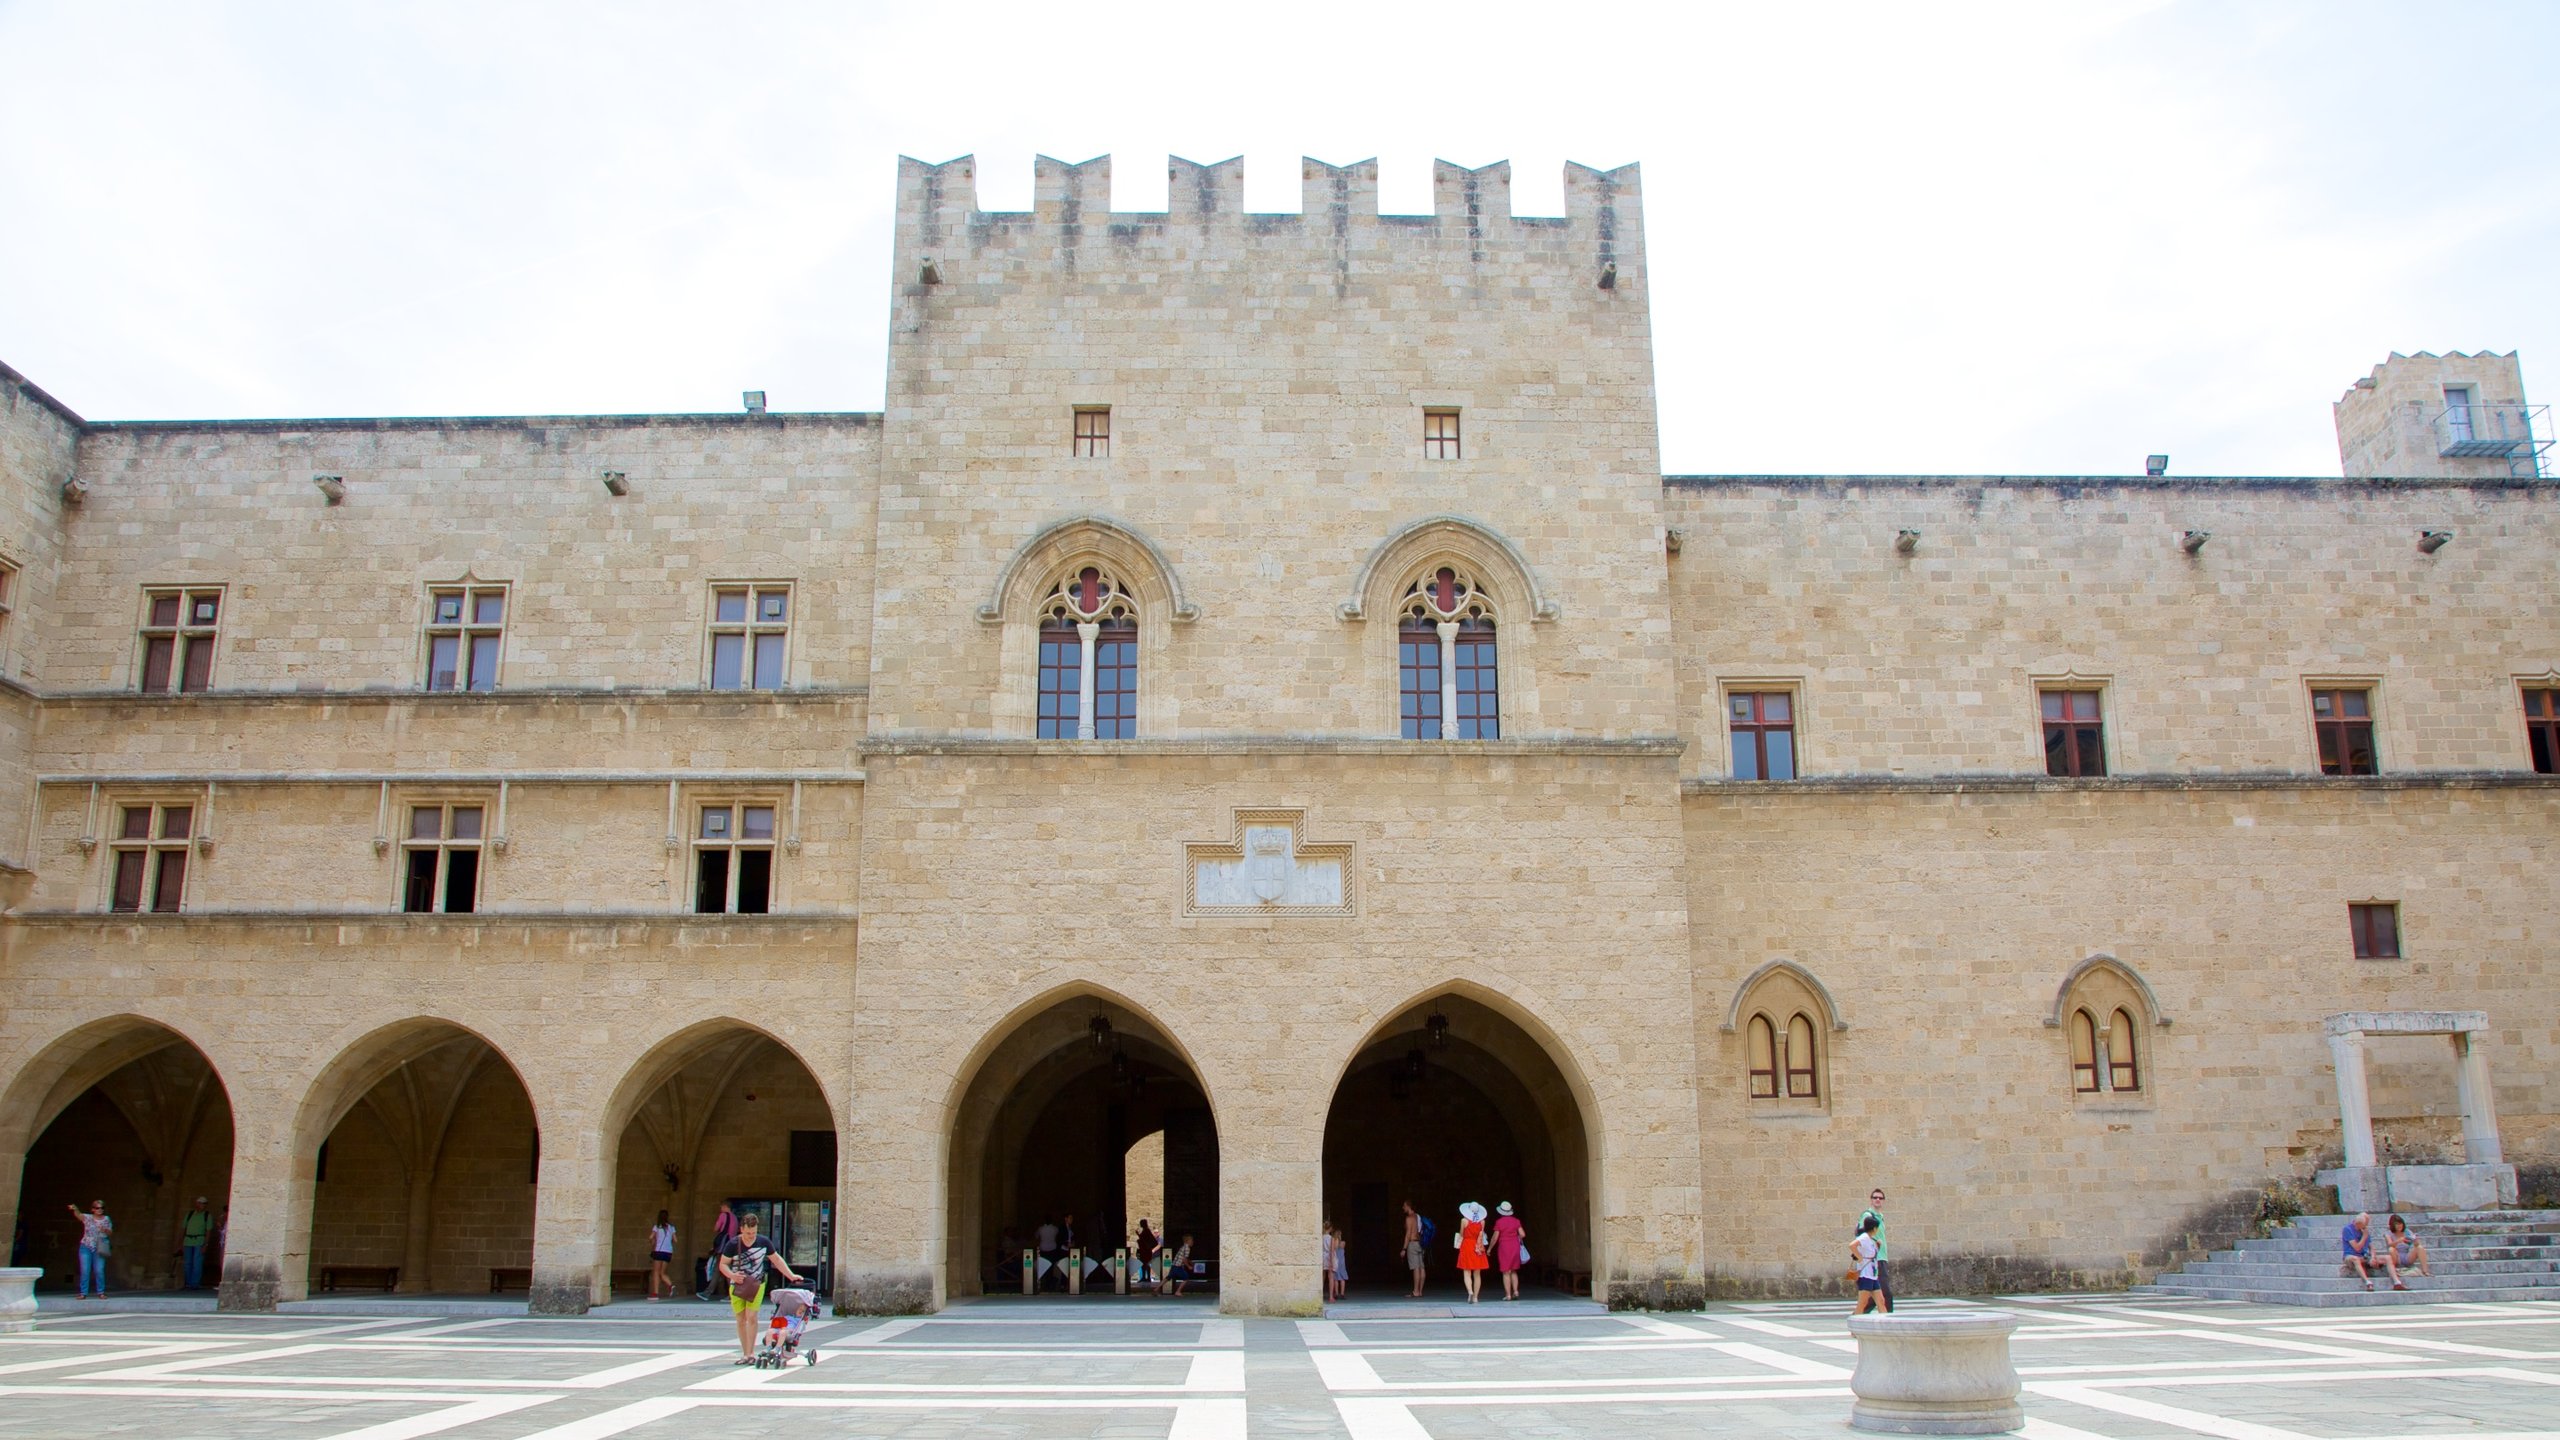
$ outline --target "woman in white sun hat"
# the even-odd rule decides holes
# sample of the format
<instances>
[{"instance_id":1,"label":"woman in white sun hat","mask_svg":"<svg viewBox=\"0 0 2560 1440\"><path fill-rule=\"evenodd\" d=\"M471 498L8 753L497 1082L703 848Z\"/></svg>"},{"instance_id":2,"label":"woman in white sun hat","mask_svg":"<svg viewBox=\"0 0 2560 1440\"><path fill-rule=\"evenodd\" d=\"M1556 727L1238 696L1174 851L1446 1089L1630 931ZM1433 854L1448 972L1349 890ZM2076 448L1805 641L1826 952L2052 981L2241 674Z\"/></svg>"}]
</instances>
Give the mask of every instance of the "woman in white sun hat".
<instances>
[{"instance_id":1,"label":"woman in white sun hat","mask_svg":"<svg viewBox=\"0 0 2560 1440\"><path fill-rule=\"evenodd\" d=\"M1489 1266L1488 1253L1489 1245L1485 1228L1486 1210L1479 1202L1468 1201L1461 1204L1459 1210L1464 1222L1456 1238L1457 1264L1466 1288L1469 1303L1479 1303L1482 1276Z\"/></svg>"}]
</instances>

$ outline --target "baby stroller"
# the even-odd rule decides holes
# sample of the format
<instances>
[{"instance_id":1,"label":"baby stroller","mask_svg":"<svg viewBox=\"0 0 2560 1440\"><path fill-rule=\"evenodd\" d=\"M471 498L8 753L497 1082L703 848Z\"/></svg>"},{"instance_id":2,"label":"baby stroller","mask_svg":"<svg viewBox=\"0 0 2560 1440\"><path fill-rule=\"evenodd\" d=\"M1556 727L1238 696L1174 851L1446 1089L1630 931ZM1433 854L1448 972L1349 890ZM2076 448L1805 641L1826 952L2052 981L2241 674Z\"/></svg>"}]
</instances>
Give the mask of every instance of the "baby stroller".
<instances>
[{"instance_id":1,"label":"baby stroller","mask_svg":"<svg viewBox=\"0 0 2560 1440\"><path fill-rule=\"evenodd\" d=\"M788 1288L773 1291L768 1298L774 1310L759 1341L753 1360L754 1369L779 1369L785 1367L796 1357L804 1357L807 1364L814 1366L818 1358L815 1348L802 1349L803 1335L810 1318L815 1313L816 1295L807 1289Z\"/></svg>"}]
</instances>

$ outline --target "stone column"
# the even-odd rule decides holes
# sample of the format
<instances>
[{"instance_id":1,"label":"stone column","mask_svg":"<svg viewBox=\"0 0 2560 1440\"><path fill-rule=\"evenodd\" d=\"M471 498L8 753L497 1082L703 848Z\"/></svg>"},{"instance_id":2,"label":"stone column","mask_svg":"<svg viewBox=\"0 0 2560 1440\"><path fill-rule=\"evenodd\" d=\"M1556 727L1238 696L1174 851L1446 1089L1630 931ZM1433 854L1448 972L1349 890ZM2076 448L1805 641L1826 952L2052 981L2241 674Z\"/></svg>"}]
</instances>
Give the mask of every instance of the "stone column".
<instances>
[{"instance_id":1,"label":"stone column","mask_svg":"<svg viewBox=\"0 0 2560 1440\"><path fill-rule=\"evenodd\" d=\"M1439 643L1442 709L1442 739L1458 739L1458 680L1455 663L1455 642L1460 627L1455 621L1441 621L1436 626Z\"/></svg>"},{"instance_id":2,"label":"stone column","mask_svg":"<svg viewBox=\"0 0 2560 1440\"><path fill-rule=\"evenodd\" d=\"M1096 735L1094 710L1096 682L1096 652L1099 624L1093 621L1080 621L1076 627L1080 641L1079 708L1076 733L1078 739L1093 739Z\"/></svg>"},{"instance_id":3,"label":"stone column","mask_svg":"<svg viewBox=\"0 0 2560 1440\"><path fill-rule=\"evenodd\" d=\"M235 1101L235 1158L217 1304L222 1311L272 1312L281 1301L304 1299L308 1284L309 1216L313 1178L310 1163L296 1164L288 1106L259 1104L268 1098L242 1088ZM271 1125L263 1112L271 1107L284 1115Z\"/></svg>"},{"instance_id":4,"label":"stone column","mask_svg":"<svg viewBox=\"0 0 2560 1440\"><path fill-rule=\"evenodd\" d=\"M2457 1065L2457 1090L2467 1163L2474 1165L2504 1164L2487 1057L2480 1043L2485 1032L2458 1032L2451 1037Z\"/></svg>"},{"instance_id":5,"label":"stone column","mask_svg":"<svg viewBox=\"0 0 2560 1440\"><path fill-rule=\"evenodd\" d=\"M566 1116L542 1127L528 1311L535 1314L578 1315L606 1299L608 1253L603 1240L613 1201L611 1177L603 1172L598 1135L602 1123L592 1112Z\"/></svg>"},{"instance_id":6,"label":"stone column","mask_svg":"<svg viewBox=\"0 0 2560 1440\"><path fill-rule=\"evenodd\" d=\"M2377 1165L2364 1060L2364 1035L2358 1031L2329 1036L2340 1102L2345 1167L2368 1168Z\"/></svg>"},{"instance_id":7,"label":"stone column","mask_svg":"<svg viewBox=\"0 0 2560 1440\"><path fill-rule=\"evenodd\" d=\"M424 1293L430 1290L432 1215L431 1205L433 1176L431 1162L414 1162L410 1177L403 1261L397 1289L405 1293Z\"/></svg>"}]
</instances>

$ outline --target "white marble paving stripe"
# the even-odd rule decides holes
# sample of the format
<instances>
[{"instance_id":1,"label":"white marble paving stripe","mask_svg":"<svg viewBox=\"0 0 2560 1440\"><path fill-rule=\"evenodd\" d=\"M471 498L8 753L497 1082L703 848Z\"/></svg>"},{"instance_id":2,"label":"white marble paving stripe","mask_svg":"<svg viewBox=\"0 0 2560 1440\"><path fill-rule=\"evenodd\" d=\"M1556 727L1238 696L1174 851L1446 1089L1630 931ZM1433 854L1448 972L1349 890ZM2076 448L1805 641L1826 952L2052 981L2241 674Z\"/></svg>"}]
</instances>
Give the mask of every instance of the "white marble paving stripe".
<instances>
[{"instance_id":1,"label":"white marble paving stripe","mask_svg":"<svg viewBox=\"0 0 2560 1440\"><path fill-rule=\"evenodd\" d=\"M1718 1316L1722 1323L1761 1333L1792 1338L1810 1338L1818 1332L1776 1322L1739 1316Z\"/></svg>"},{"instance_id":2,"label":"white marble paving stripe","mask_svg":"<svg viewBox=\"0 0 2560 1440\"><path fill-rule=\"evenodd\" d=\"M644 1400L526 1436L522 1440L607 1440L643 1425L681 1415L698 1408L949 1411L1089 1410L1118 1411L1161 1409L1173 1412L1169 1440L1244 1440L1246 1404L1241 1398L1193 1398L1025 1399L940 1396L913 1399L824 1393L803 1395L770 1390L750 1395L710 1395L693 1392ZM766 1426L785 1423L775 1416L750 1422Z\"/></svg>"},{"instance_id":3,"label":"white marble paving stripe","mask_svg":"<svg viewBox=\"0 0 2560 1440\"><path fill-rule=\"evenodd\" d=\"M2540 1360L2560 1359L2552 1353L2434 1339L2399 1334L2377 1328L2340 1328L2302 1327L2289 1332L2296 1335L2322 1336L2365 1346L2395 1347L2437 1353L2507 1359Z\"/></svg>"},{"instance_id":4,"label":"white marble paving stripe","mask_svg":"<svg viewBox=\"0 0 2560 1440\"><path fill-rule=\"evenodd\" d=\"M95 1372L86 1378L97 1380L152 1380L182 1376L191 1380L209 1378L188 1373L212 1366L281 1360L320 1352L333 1347L324 1342L312 1342L259 1349L228 1348L218 1353ZM371 1382L350 1379L344 1383L359 1385Z\"/></svg>"},{"instance_id":5,"label":"white marble paving stripe","mask_svg":"<svg viewBox=\"0 0 2560 1440\"><path fill-rule=\"evenodd\" d=\"M1671 1320L1649 1316L1628 1315L1615 1317L1623 1324L1647 1333L1681 1339L1692 1339L1714 1333L1696 1326L1682 1324Z\"/></svg>"},{"instance_id":6,"label":"white marble paving stripe","mask_svg":"<svg viewBox=\"0 0 2560 1440\"><path fill-rule=\"evenodd\" d=\"M921 1317L902 1317L888 1320L831 1343L838 1347L875 1345L926 1325L926 1319Z\"/></svg>"},{"instance_id":7,"label":"white marble paving stripe","mask_svg":"<svg viewBox=\"0 0 2560 1440\"><path fill-rule=\"evenodd\" d=\"M2160 1333L2176 1338L2199 1340L2226 1347L2263 1349L2295 1354L2363 1359L2369 1361L2376 1358L2370 1351L2316 1343L2278 1336L2253 1334L2229 1330L2182 1329Z\"/></svg>"},{"instance_id":8,"label":"white marble paving stripe","mask_svg":"<svg viewBox=\"0 0 2560 1440\"><path fill-rule=\"evenodd\" d=\"M1185 1390L1199 1392L1222 1392L1243 1393L1246 1388L1243 1351L1233 1350L1197 1354L1192 1359L1184 1383Z\"/></svg>"},{"instance_id":9,"label":"white marble paving stripe","mask_svg":"<svg viewBox=\"0 0 2560 1440\"><path fill-rule=\"evenodd\" d=\"M618 1366L579 1376L564 1382L532 1382L565 1384L569 1389L602 1389L672 1370L701 1364L719 1352L707 1348L664 1352Z\"/></svg>"},{"instance_id":10,"label":"white marble paving stripe","mask_svg":"<svg viewBox=\"0 0 2560 1440\"><path fill-rule=\"evenodd\" d=\"M2086 1386L2048 1382L2033 1382L2024 1386L2028 1393L2045 1398L2184 1429L2223 1440L2319 1440L2299 1432L2209 1414L2136 1397L2123 1396Z\"/></svg>"},{"instance_id":11,"label":"white marble paving stripe","mask_svg":"<svg viewBox=\"0 0 2560 1440\"><path fill-rule=\"evenodd\" d=\"M2112 1437L2030 1416L2016 1433L2020 1440L2112 1440Z\"/></svg>"},{"instance_id":12,"label":"white marble paving stripe","mask_svg":"<svg viewBox=\"0 0 2560 1440\"><path fill-rule=\"evenodd\" d=\"M411 1440L550 1402L555 1396L505 1396L476 1399L417 1416L338 1433L325 1440Z\"/></svg>"},{"instance_id":13,"label":"white marble paving stripe","mask_svg":"<svg viewBox=\"0 0 2560 1440\"><path fill-rule=\"evenodd\" d=\"M1344 1347L1366 1355L1518 1355L1541 1354L1569 1355L1602 1352L1672 1352L1712 1348L1733 1342L1715 1340L1698 1331L1692 1339L1676 1340L1666 1337L1629 1336L1622 1339L1500 1342L1470 1342L1448 1339L1432 1342L1400 1342L1352 1343Z\"/></svg>"},{"instance_id":14,"label":"white marble paving stripe","mask_svg":"<svg viewBox=\"0 0 2560 1440\"><path fill-rule=\"evenodd\" d=\"M1311 1349L1332 1346L1345 1346L1351 1343L1339 1322L1327 1320L1301 1320L1296 1322L1303 1343Z\"/></svg>"},{"instance_id":15,"label":"white marble paving stripe","mask_svg":"<svg viewBox=\"0 0 2560 1440\"><path fill-rule=\"evenodd\" d=\"M1736 1358L1760 1364L1798 1378L1846 1380L1851 1372L1835 1365L1794 1356L1762 1346L1745 1342L1716 1342L1711 1348Z\"/></svg>"},{"instance_id":16,"label":"white marble paving stripe","mask_svg":"<svg viewBox=\"0 0 2560 1440\"><path fill-rule=\"evenodd\" d=\"M2344 1357L2289 1356L2255 1359L2105 1363L2080 1365L2017 1366L2015 1371L2022 1376L2093 1376L2251 1370L2271 1370L2281 1367L2325 1366L2346 1367L2370 1365L2375 1357L2367 1355Z\"/></svg>"},{"instance_id":17,"label":"white marble paving stripe","mask_svg":"<svg viewBox=\"0 0 2560 1440\"><path fill-rule=\"evenodd\" d=\"M135 1347L117 1354L99 1355L94 1345L81 1354L18 1362L0 1365L0 1375L24 1373L53 1369L68 1369L90 1365L109 1364L156 1355L192 1352L207 1348L201 1345L175 1342Z\"/></svg>"},{"instance_id":18,"label":"white marble paving stripe","mask_svg":"<svg viewBox=\"0 0 2560 1440\"><path fill-rule=\"evenodd\" d=\"M1202 1322L1198 1342L1200 1346L1241 1350L1245 1343L1244 1325L1240 1319L1217 1319Z\"/></svg>"}]
</instances>

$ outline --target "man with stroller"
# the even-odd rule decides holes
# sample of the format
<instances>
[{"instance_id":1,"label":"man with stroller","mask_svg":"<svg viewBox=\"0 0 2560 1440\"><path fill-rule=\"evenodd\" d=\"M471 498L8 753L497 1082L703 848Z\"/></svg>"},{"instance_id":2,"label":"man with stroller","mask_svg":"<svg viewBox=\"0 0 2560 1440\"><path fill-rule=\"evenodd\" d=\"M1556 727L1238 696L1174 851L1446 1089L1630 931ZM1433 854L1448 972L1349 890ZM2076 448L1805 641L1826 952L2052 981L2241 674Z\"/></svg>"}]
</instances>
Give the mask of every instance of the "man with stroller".
<instances>
[{"instance_id":1,"label":"man with stroller","mask_svg":"<svg viewBox=\"0 0 2560 1440\"><path fill-rule=\"evenodd\" d=\"M736 1365L750 1365L755 1359L755 1327L764 1296L768 1268L796 1286L804 1283L760 1233L758 1216L751 1212L740 1217L738 1236L721 1249L717 1262L720 1275L728 1282L741 1353Z\"/></svg>"}]
</instances>

